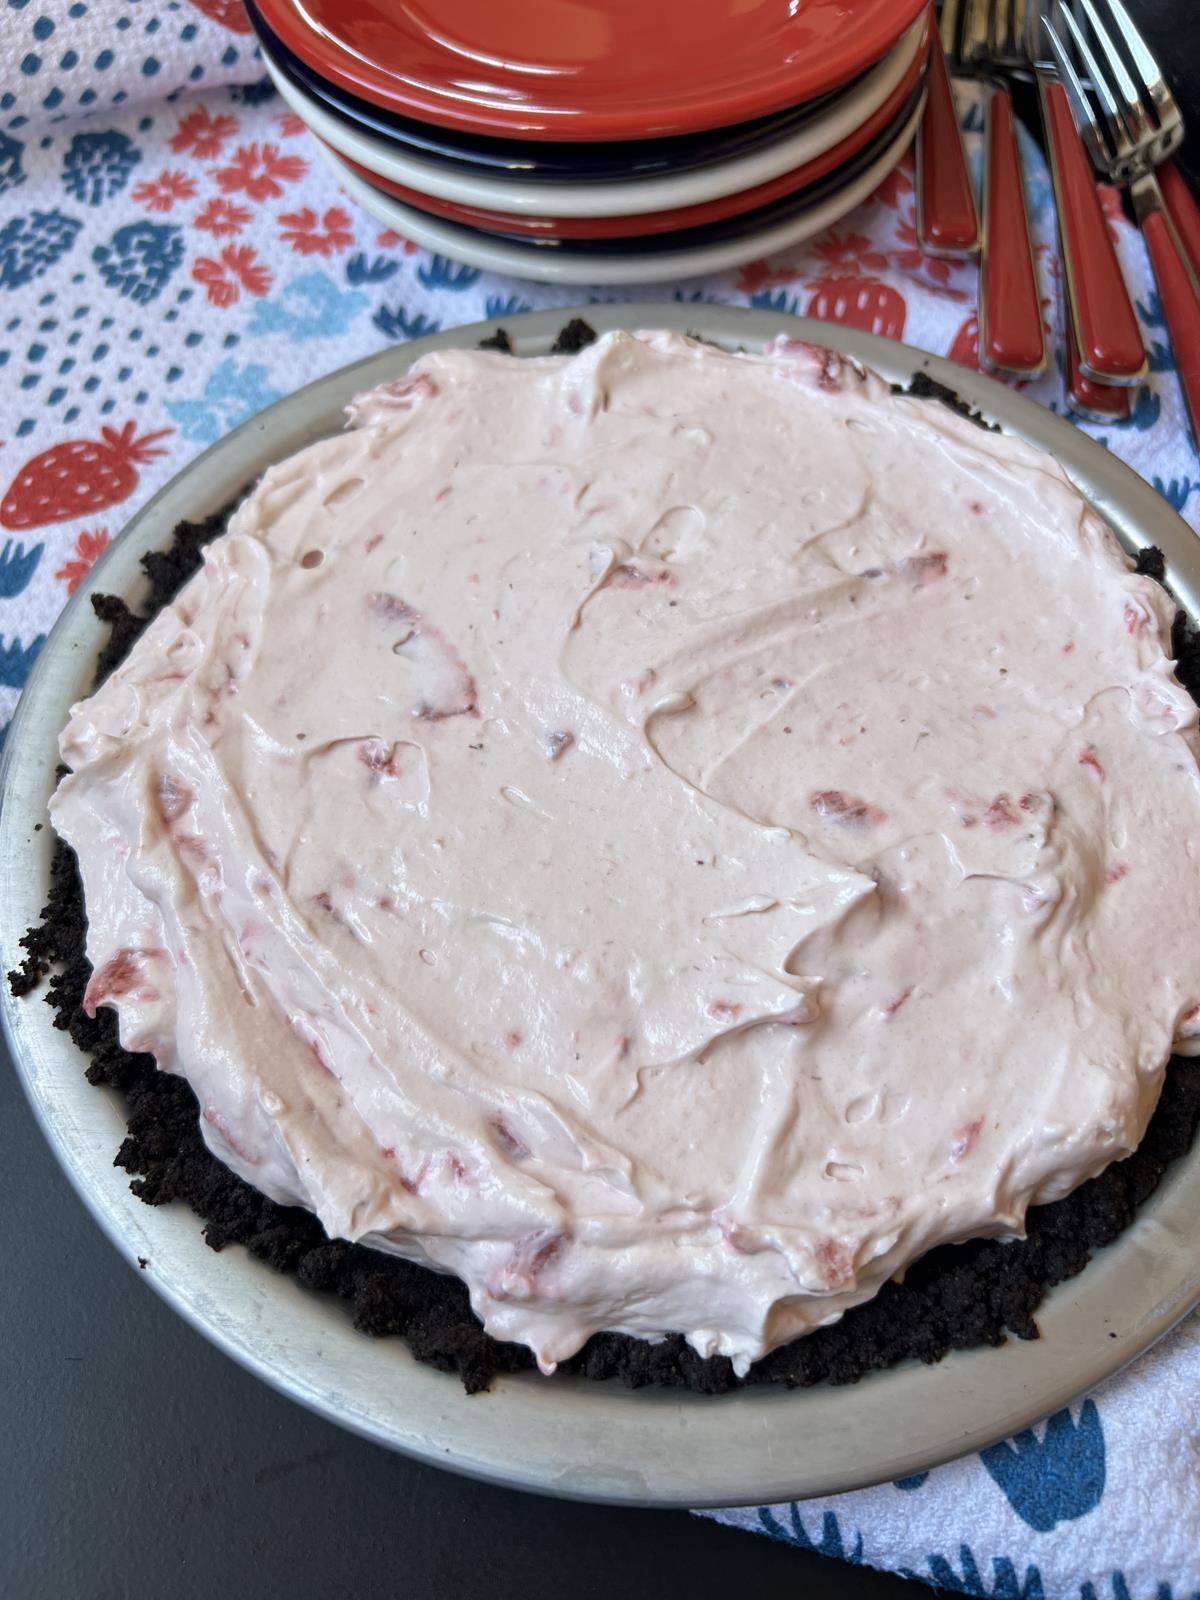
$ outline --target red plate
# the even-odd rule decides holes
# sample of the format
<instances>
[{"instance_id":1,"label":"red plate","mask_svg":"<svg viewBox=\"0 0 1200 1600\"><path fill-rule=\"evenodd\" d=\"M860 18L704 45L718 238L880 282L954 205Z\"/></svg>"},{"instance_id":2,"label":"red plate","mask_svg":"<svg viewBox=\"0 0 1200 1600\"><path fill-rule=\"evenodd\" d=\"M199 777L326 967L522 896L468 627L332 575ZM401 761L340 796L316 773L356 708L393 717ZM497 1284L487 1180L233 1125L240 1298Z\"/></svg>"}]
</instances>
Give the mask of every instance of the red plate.
<instances>
[{"instance_id":1,"label":"red plate","mask_svg":"<svg viewBox=\"0 0 1200 1600\"><path fill-rule=\"evenodd\" d=\"M621 140L676 135L745 121L783 109L842 84L877 61L921 12L928 0L516 0L258 0L263 18L289 49L341 88L404 115L474 132L554 140Z\"/></svg>"},{"instance_id":2,"label":"red plate","mask_svg":"<svg viewBox=\"0 0 1200 1600\"><path fill-rule=\"evenodd\" d=\"M867 145L899 113L924 70L928 46L922 48L901 83L860 127L826 152L790 172L736 194L709 201L631 217L569 218L536 217L458 203L434 197L385 177L337 152L339 159L375 187L427 213L494 232L575 239L638 236L676 231L735 216L789 195L827 175Z\"/></svg>"}]
</instances>

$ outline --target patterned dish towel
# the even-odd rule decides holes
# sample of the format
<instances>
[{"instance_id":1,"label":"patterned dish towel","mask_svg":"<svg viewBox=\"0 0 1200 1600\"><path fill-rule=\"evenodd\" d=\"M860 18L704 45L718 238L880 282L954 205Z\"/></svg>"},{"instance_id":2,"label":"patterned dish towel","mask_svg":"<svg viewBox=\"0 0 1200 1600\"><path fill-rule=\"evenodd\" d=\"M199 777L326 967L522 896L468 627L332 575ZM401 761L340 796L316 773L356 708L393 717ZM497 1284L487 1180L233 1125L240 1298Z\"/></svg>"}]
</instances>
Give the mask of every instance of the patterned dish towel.
<instances>
[{"instance_id":1,"label":"patterned dish towel","mask_svg":"<svg viewBox=\"0 0 1200 1600\"><path fill-rule=\"evenodd\" d=\"M268 89L238 0L0 0L0 728L6 722L58 609L132 513L194 454L255 412L323 372L398 341L481 318L580 303L585 294L487 275L417 248L354 208L315 156L308 134ZM1200 1588L1200 1320L1194 1317L1134 1368L1033 1432L918 1478L824 1501L714 1514L725 1521L846 1560L894 1569L967 1594L1016 1600L1198 1600ZM916 245L911 161L858 210L813 242L722 276L592 298L732 303L814 315L896 338L974 364L976 270L924 257ZM1107 214L1143 326L1152 369L1126 424L1091 429L1200 529L1200 473L1140 239L1110 195ZM1062 410L1061 325L1050 191L1044 163L1026 140L1026 163L1055 369L1028 392L1051 409ZM968 95L960 106L978 162L980 106Z\"/></svg>"}]
</instances>

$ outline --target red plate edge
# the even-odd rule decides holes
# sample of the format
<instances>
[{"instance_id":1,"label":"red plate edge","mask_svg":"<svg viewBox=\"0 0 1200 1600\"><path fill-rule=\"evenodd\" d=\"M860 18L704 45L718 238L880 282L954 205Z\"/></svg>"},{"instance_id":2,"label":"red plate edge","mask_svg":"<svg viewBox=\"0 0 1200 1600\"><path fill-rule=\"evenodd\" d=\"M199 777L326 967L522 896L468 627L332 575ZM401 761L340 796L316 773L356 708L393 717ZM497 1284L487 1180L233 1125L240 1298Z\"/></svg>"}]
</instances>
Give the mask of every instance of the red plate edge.
<instances>
[{"instance_id":1,"label":"red plate edge","mask_svg":"<svg viewBox=\"0 0 1200 1600\"><path fill-rule=\"evenodd\" d=\"M868 119L827 152L778 177L735 194L710 201L629 217L569 218L532 217L441 199L396 182L336 151L337 157L371 184L418 210L462 224L497 232L518 233L536 237L585 238L632 237L670 232L732 217L791 194L821 178L858 152L898 113L910 95L924 67L928 51L928 35L903 80Z\"/></svg>"},{"instance_id":2,"label":"red plate edge","mask_svg":"<svg viewBox=\"0 0 1200 1600\"><path fill-rule=\"evenodd\" d=\"M551 67L504 57L493 40L490 48L451 45L449 5L440 0L437 27L422 25L416 0L400 5L381 0L258 0L266 23L309 66L349 92L393 111L451 128L539 140L601 141L672 136L740 122L784 109L842 84L880 60L926 7L929 0L750 0L600 0L550 8L547 0L511 9L488 0L456 0L457 24L461 29L525 28L527 53L548 51L546 18L575 18L575 55ZM735 24L755 53L730 49L728 31ZM383 52L408 52L398 70L378 65ZM559 52L569 52L571 39L552 39ZM697 16L720 9L726 17ZM652 76L656 58L665 72Z\"/></svg>"}]
</instances>

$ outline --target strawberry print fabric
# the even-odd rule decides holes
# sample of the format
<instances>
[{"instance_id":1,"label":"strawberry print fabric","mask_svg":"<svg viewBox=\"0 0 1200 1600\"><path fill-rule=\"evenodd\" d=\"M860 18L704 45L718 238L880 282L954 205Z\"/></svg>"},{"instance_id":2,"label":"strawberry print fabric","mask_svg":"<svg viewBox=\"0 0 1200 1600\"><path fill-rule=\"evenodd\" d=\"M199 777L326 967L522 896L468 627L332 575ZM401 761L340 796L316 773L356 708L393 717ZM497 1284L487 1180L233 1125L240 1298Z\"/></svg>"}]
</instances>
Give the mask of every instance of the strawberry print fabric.
<instances>
[{"instance_id":1,"label":"strawberry print fabric","mask_svg":"<svg viewBox=\"0 0 1200 1600\"><path fill-rule=\"evenodd\" d=\"M0 728L4 728L56 615L133 513L195 454L292 389L355 358L440 328L536 308L625 299L746 304L873 331L976 365L976 268L924 257L916 242L911 158L867 202L824 235L780 255L719 276L626 292L559 289L489 275L417 248L355 207L320 163L302 125L267 88L240 0L0 0ZM1200 1495L1183 1464L1200 1423L1200 1334L1196 1320L1093 1398L1013 1441L920 1478L823 1502L720 1514L766 1535L856 1561L907 1571L942 1587L1009 1600L1179 1600L1200 1590ZM1174 365L1140 239L1110 195L1107 215L1140 317L1152 368L1122 426L1089 427L1200 529L1200 465L1187 434ZM1027 138L1024 153L1053 367L1028 393L1061 411L1062 324L1051 193L1045 165ZM975 168L982 153L980 104L972 91L959 104Z\"/></svg>"}]
</instances>

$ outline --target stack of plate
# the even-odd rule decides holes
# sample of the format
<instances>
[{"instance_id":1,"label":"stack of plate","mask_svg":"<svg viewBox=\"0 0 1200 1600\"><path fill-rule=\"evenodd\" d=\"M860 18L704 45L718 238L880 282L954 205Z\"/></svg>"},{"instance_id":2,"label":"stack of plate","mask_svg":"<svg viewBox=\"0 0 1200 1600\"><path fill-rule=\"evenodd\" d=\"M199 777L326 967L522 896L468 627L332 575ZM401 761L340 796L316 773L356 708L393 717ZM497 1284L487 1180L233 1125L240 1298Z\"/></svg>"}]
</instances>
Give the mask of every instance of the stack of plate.
<instances>
[{"instance_id":1,"label":"stack of plate","mask_svg":"<svg viewBox=\"0 0 1200 1600\"><path fill-rule=\"evenodd\" d=\"M561 283L641 283L717 271L783 248L820 231L867 197L898 162L914 136L923 103L929 0L523 0L513 7L488 0L419 0L386 5L367 0L246 0L270 73L285 99L319 139L321 152L347 191L389 226L440 253L492 270Z\"/></svg>"}]
</instances>

